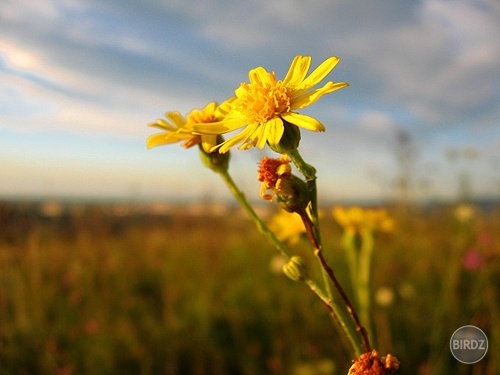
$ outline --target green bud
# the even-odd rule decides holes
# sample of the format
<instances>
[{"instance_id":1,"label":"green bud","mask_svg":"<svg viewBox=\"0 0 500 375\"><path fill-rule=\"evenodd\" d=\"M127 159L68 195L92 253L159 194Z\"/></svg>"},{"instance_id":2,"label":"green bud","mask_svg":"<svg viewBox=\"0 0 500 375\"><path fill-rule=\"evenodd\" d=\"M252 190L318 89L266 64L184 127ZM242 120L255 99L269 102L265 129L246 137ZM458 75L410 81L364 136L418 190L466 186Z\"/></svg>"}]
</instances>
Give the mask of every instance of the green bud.
<instances>
[{"instance_id":1,"label":"green bud","mask_svg":"<svg viewBox=\"0 0 500 375\"><path fill-rule=\"evenodd\" d=\"M305 281L310 279L308 271L307 266L303 258L299 256L292 256L288 262L288 263L283 266L283 271L285 275L294 281Z\"/></svg>"},{"instance_id":2,"label":"green bud","mask_svg":"<svg viewBox=\"0 0 500 375\"><path fill-rule=\"evenodd\" d=\"M284 127L284 132L278 144L274 145L268 144L271 150L281 154L287 154L294 150L298 148L301 139L301 135L299 127L288 122L282 119Z\"/></svg>"},{"instance_id":3,"label":"green bud","mask_svg":"<svg viewBox=\"0 0 500 375\"><path fill-rule=\"evenodd\" d=\"M305 210L311 199L309 191L305 182L293 174L286 178L282 179L279 185L275 189L277 200L281 207L286 211L292 213L301 213Z\"/></svg>"},{"instance_id":4,"label":"green bud","mask_svg":"<svg viewBox=\"0 0 500 375\"><path fill-rule=\"evenodd\" d=\"M212 152L208 152L204 150L201 144L199 146L200 153L200 157L204 165L208 168L212 170L217 173L223 172L227 170L229 166L230 152L225 153L221 153L217 150ZM223 138L220 136L217 137L218 144L223 143Z\"/></svg>"}]
</instances>

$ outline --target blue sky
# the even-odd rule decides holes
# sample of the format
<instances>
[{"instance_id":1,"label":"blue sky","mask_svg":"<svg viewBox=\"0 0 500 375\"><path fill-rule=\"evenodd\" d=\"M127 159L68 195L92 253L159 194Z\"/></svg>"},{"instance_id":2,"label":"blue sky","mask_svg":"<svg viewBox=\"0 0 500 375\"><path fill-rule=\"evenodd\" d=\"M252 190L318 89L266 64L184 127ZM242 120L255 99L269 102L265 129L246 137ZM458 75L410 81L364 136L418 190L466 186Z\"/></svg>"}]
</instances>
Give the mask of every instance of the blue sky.
<instances>
[{"instance_id":1,"label":"blue sky","mask_svg":"<svg viewBox=\"0 0 500 375\"><path fill-rule=\"evenodd\" d=\"M357 0L250 0L242 2L223 0L112 1L102 0L3 0L0 6L0 196L102 197L157 199L181 199L230 198L218 176L201 166L196 149L184 150L178 144L146 150L146 138L155 131L145 125L173 109L185 113L214 100L221 101L231 95L253 67L262 66L283 78L295 54L312 55L314 67L333 54L342 60L327 79L349 82L351 86L325 97L305 112L325 123L326 133L302 133L301 154L317 168L320 199L386 198L394 195L392 180L400 173L394 151L397 131L407 131L416 149L412 165L416 196L431 198L456 198L460 176L466 176L474 196L500 196L500 2L492 0L361 1ZM258 196L257 163L269 150L232 151L231 172L249 197Z\"/></svg>"}]
</instances>

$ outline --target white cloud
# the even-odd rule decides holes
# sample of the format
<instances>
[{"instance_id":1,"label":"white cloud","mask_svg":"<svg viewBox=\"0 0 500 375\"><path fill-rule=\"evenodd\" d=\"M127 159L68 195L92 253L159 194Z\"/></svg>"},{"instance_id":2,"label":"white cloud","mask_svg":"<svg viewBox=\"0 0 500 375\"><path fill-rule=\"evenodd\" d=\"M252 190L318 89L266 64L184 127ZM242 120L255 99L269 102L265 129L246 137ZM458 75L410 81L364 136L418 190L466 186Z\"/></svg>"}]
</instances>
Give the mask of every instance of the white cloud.
<instances>
[{"instance_id":1,"label":"white cloud","mask_svg":"<svg viewBox=\"0 0 500 375\"><path fill-rule=\"evenodd\" d=\"M41 19L53 20L57 17L59 13L56 5L56 1L44 0L33 1L27 0L3 0L0 6L0 19L11 21L17 21L26 19L28 17L32 18L34 23Z\"/></svg>"},{"instance_id":2,"label":"white cloud","mask_svg":"<svg viewBox=\"0 0 500 375\"><path fill-rule=\"evenodd\" d=\"M6 42L0 40L0 49L11 73L2 72L2 85L0 94L4 99L4 106L9 106L8 112L0 113L0 126L12 128L14 124L17 131L40 131L59 128L68 131L86 133L128 135L144 134L144 130L139 130L140 126L156 118L145 118L144 113L149 113L153 116L162 117L164 109L173 108L186 111L193 106L192 100L176 96L159 96L154 92L128 85L127 82L97 80L82 71L75 70L68 66L50 64L43 56Z\"/></svg>"},{"instance_id":3,"label":"white cloud","mask_svg":"<svg viewBox=\"0 0 500 375\"><path fill-rule=\"evenodd\" d=\"M385 133L387 134L395 130L395 122L393 118L389 114L377 111L366 111L359 116L358 122L358 126L361 130L366 131L378 133Z\"/></svg>"},{"instance_id":4,"label":"white cloud","mask_svg":"<svg viewBox=\"0 0 500 375\"><path fill-rule=\"evenodd\" d=\"M387 104L394 103L407 110L421 123L442 124L466 120L469 113L477 113L479 108L486 102L498 99L498 77L499 73L500 39L499 27L488 6L480 7L476 2L431 0L426 0L415 10L413 19L408 22L381 27L369 33L361 31L352 33L344 42L344 47L351 60L365 59L364 63L359 63L365 70L361 72L363 81L372 81L372 85L381 91L377 94L377 101L385 100Z\"/></svg>"}]
</instances>

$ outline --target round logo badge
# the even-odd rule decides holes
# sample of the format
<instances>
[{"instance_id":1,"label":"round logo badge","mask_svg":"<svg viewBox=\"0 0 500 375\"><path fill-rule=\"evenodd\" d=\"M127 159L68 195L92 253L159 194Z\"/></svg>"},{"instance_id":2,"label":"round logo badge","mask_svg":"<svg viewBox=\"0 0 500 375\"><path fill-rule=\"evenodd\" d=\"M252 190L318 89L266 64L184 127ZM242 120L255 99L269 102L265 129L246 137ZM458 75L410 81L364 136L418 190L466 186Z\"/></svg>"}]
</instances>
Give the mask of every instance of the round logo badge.
<instances>
[{"instance_id":1,"label":"round logo badge","mask_svg":"<svg viewBox=\"0 0 500 375\"><path fill-rule=\"evenodd\" d=\"M454 357L459 361L466 364L473 364L481 360L486 355L488 348L488 340L486 335L480 328L470 325L466 325L456 330L451 337L450 342L450 350Z\"/></svg>"}]
</instances>

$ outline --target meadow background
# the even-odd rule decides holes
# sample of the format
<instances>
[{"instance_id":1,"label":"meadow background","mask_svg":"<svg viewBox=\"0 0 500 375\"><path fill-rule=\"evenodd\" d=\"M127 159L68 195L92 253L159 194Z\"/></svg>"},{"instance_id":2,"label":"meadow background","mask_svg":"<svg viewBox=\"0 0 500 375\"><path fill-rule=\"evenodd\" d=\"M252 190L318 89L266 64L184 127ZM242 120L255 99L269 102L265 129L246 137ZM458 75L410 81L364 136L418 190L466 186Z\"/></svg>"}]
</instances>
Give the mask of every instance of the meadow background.
<instances>
[{"instance_id":1,"label":"meadow background","mask_svg":"<svg viewBox=\"0 0 500 375\"><path fill-rule=\"evenodd\" d=\"M324 307L303 284L291 281L281 273L277 253L241 211L231 206L167 206L159 204L94 203L16 202L4 201L0 206L0 374L292 374L297 375L346 374L351 358L340 335ZM496 205L447 204L401 210L394 206L387 207L397 220L397 231L377 237L373 268L373 318L376 346L382 353L393 352L402 362L401 374L498 374L500 370L499 353L500 327L499 291L500 207ZM468 323L482 328L489 337L489 353L476 365L462 365L451 356L448 340L456 329ZM322 224L326 255L340 279L350 293L343 251L340 245L341 228L333 221L329 207L325 207ZM305 239L294 247L298 253L311 259Z\"/></svg>"}]
</instances>

